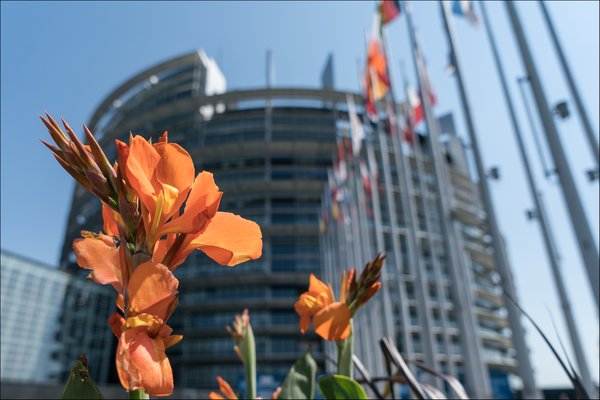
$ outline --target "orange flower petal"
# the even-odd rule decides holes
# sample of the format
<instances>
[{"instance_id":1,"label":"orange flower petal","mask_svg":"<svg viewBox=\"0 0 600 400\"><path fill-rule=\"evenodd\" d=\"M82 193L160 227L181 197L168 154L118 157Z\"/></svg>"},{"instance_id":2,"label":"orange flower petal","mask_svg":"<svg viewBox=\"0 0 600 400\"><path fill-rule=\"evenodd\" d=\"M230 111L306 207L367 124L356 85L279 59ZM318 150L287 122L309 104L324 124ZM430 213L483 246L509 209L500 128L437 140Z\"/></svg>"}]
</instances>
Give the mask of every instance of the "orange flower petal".
<instances>
[{"instance_id":1,"label":"orange flower petal","mask_svg":"<svg viewBox=\"0 0 600 400\"><path fill-rule=\"evenodd\" d=\"M169 336L164 339L164 343L165 349L167 349L172 346L178 343L183 339L183 335L173 335Z\"/></svg>"},{"instance_id":2,"label":"orange flower petal","mask_svg":"<svg viewBox=\"0 0 600 400\"><path fill-rule=\"evenodd\" d=\"M317 334L326 340L331 341L337 341L345 339L350 335L351 329L350 324L351 314L349 309L346 304L339 302L334 302L320 311L314 316L313 323Z\"/></svg>"},{"instance_id":3,"label":"orange flower petal","mask_svg":"<svg viewBox=\"0 0 600 400\"><path fill-rule=\"evenodd\" d=\"M168 131L164 131L162 136L158 139L158 143L167 143L168 141Z\"/></svg>"},{"instance_id":4,"label":"orange flower petal","mask_svg":"<svg viewBox=\"0 0 600 400\"><path fill-rule=\"evenodd\" d=\"M325 301L325 305L330 304L335 301L331 287L327 285L318 279L315 275L311 274L310 276L309 287L308 293L309 293L315 297L321 298Z\"/></svg>"},{"instance_id":5,"label":"orange flower petal","mask_svg":"<svg viewBox=\"0 0 600 400\"><path fill-rule=\"evenodd\" d=\"M111 284L118 292L122 292L121 273L118 258L118 251L114 244L112 237L100 234L95 237L87 237L83 239L76 239L73 243L73 249L76 255L78 264L81 268L93 270L89 277L95 282L101 284Z\"/></svg>"},{"instance_id":6,"label":"orange flower petal","mask_svg":"<svg viewBox=\"0 0 600 400\"><path fill-rule=\"evenodd\" d=\"M118 338L120 337L123 331L123 326L125 323L124 319L119 313L115 312L108 318L108 323L111 327L113 334Z\"/></svg>"},{"instance_id":7,"label":"orange flower petal","mask_svg":"<svg viewBox=\"0 0 600 400\"><path fill-rule=\"evenodd\" d=\"M119 140L115 140L115 144L117 153L117 157L118 161L117 166L119 172L122 178L126 180L127 184L128 182L126 170L127 161L129 154L129 146L125 143Z\"/></svg>"},{"instance_id":8,"label":"orange flower petal","mask_svg":"<svg viewBox=\"0 0 600 400\"><path fill-rule=\"evenodd\" d=\"M119 232L115 217L119 215L106 204L102 202L102 208L103 228L104 232L108 235L119 237Z\"/></svg>"},{"instance_id":9,"label":"orange flower petal","mask_svg":"<svg viewBox=\"0 0 600 400\"><path fill-rule=\"evenodd\" d=\"M116 364L119 378L124 388L129 391L143 388L148 395L160 396L167 396L171 394L174 386L171 366L165 352L164 341L159 337L152 339L143 327L126 330L120 337L116 357Z\"/></svg>"},{"instance_id":10,"label":"orange flower petal","mask_svg":"<svg viewBox=\"0 0 600 400\"><path fill-rule=\"evenodd\" d=\"M162 185L166 185L176 189L178 194L177 199L164 210L165 220L178 211L188 195L189 190L194 180L195 171L193 162L191 157L187 151L177 144L173 143L160 142L153 146L156 151L160 156L160 162L156 165L155 177Z\"/></svg>"},{"instance_id":11,"label":"orange flower petal","mask_svg":"<svg viewBox=\"0 0 600 400\"><path fill-rule=\"evenodd\" d=\"M128 285L129 299L130 299L129 312L133 315L143 312L157 316L164 321L168 316L171 310L171 304L175 301L175 297L177 293L178 281L173 275L169 269L163 265L151 262L147 262L138 266L133 273Z\"/></svg>"},{"instance_id":12,"label":"orange flower petal","mask_svg":"<svg viewBox=\"0 0 600 400\"><path fill-rule=\"evenodd\" d=\"M307 331L310 324L310 316L306 314L300 314L300 330L303 335L306 331Z\"/></svg>"},{"instance_id":13,"label":"orange flower petal","mask_svg":"<svg viewBox=\"0 0 600 400\"><path fill-rule=\"evenodd\" d=\"M222 194L215 182L211 173L203 171L195 179L188 198L186 204L184 212L180 217L176 218L166 224L161 230L161 234L173 232L184 233L188 234L197 233L205 229L210 220L214 217L218 209Z\"/></svg>"},{"instance_id":14,"label":"orange flower petal","mask_svg":"<svg viewBox=\"0 0 600 400\"><path fill-rule=\"evenodd\" d=\"M226 399L231 400L236 400L238 399L231 387L224 379L217 375L217 379L219 386L220 391L226 396Z\"/></svg>"},{"instance_id":15,"label":"orange flower petal","mask_svg":"<svg viewBox=\"0 0 600 400\"><path fill-rule=\"evenodd\" d=\"M152 257L152 260L157 263L162 263L165 256L170 248L174 242L176 238L176 234L170 234L164 239L156 241Z\"/></svg>"},{"instance_id":16,"label":"orange flower petal","mask_svg":"<svg viewBox=\"0 0 600 400\"><path fill-rule=\"evenodd\" d=\"M146 208L150 211L150 215L153 215L155 210L155 199L160 189L154 179L155 172L160 161L160 154L144 138L138 135L131 139L125 168L127 180L134 190Z\"/></svg>"},{"instance_id":17,"label":"orange flower petal","mask_svg":"<svg viewBox=\"0 0 600 400\"><path fill-rule=\"evenodd\" d=\"M244 219L237 215L229 213L217 212L215 216L208 225L206 229L192 240L189 246L199 249L221 265L233 266L246 261L259 258L262 254L262 235L259 227L255 222Z\"/></svg>"},{"instance_id":18,"label":"orange flower petal","mask_svg":"<svg viewBox=\"0 0 600 400\"><path fill-rule=\"evenodd\" d=\"M209 400L225 400L225 398L219 394L215 392L210 392L209 395Z\"/></svg>"}]
</instances>

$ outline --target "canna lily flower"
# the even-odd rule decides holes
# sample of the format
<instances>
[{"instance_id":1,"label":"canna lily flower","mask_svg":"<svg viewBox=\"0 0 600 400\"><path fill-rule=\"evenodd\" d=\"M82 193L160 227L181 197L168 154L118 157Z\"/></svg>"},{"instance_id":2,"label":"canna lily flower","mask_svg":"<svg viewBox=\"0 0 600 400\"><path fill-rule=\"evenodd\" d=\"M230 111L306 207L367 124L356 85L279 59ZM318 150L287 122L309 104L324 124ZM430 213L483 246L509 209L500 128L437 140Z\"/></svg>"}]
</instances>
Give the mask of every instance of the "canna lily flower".
<instances>
[{"instance_id":1,"label":"canna lily flower","mask_svg":"<svg viewBox=\"0 0 600 400\"><path fill-rule=\"evenodd\" d=\"M161 262L173 269L182 263L193 250L200 249L220 264L231 266L260 257L262 253L262 235L257 224L230 213L217 212L222 195L210 172L202 172L194 178L195 172L193 162L189 154L177 144L169 143L166 131L156 144L151 144L139 136L131 137L129 146L122 142L117 141L117 147L120 171L139 198L142 206L142 216L145 229L147 250L155 262ZM185 200L185 207L180 215L180 209Z\"/></svg>"},{"instance_id":2,"label":"canna lily flower","mask_svg":"<svg viewBox=\"0 0 600 400\"><path fill-rule=\"evenodd\" d=\"M345 302L346 292L343 285L341 296L344 302L335 301L331 286L327 285L311 274L310 281L309 290L301 295L295 306L295 310L300 316L300 329L302 333L306 333L312 317L315 332L324 339L330 341L337 341L347 339L351 332L350 322L351 316L351 312Z\"/></svg>"},{"instance_id":3,"label":"canna lily flower","mask_svg":"<svg viewBox=\"0 0 600 400\"><path fill-rule=\"evenodd\" d=\"M127 316L126 320L119 313L115 313L108 319L113 331L119 340L116 356L116 363L118 375L122 385L128 391L142 389L150 395L161 396L171 395L173 388L173 376L171 366L165 352L166 349L177 343L182 339L182 335L171 335L172 329L165 323L175 308L178 282L171 272L165 266L151 262L147 262L139 265L133 273L127 287L128 304L124 304L124 296L120 295L117 301L117 305Z\"/></svg>"},{"instance_id":4,"label":"canna lily flower","mask_svg":"<svg viewBox=\"0 0 600 400\"><path fill-rule=\"evenodd\" d=\"M381 287L380 277L385 256L378 255L366 265L357 281L356 276L356 270L353 268L342 274L340 294L340 302L335 301L331 286L324 283L311 274L310 279L309 290L301 295L295 306L295 311L300 315L300 333L305 333L309 326L312 317L313 325L317 334L326 340L337 341L347 339L351 332L350 320L357 310L379 291Z\"/></svg>"},{"instance_id":5,"label":"canna lily flower","mask_svg":"<svg viewBox=\"0 0 600 400\"><path fill-rule=\"evenodd\" d=\"M194 166L190 155L180 146L174 143L168 143L168 137L166 132L156 144L151 144L141 136L130 137L130 146L117 140L118 164L121 174L125 180L138 196L142 207L142 214L148 246L148 250L152 250L155 242L160 236L160 230L167 221L178 212L186 198L194 180Z\"/></svg>"}]
</instances>

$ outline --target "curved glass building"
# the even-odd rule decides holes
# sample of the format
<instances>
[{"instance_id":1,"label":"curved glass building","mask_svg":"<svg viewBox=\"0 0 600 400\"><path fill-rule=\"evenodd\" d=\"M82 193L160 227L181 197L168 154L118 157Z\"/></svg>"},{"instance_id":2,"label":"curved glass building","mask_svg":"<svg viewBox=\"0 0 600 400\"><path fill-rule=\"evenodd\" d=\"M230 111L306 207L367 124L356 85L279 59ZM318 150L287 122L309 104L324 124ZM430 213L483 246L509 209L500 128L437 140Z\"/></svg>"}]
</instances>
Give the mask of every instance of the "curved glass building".
<instances>
[{"instance_id":1,"label":"curved glass building","mask_svg":"<svg viewBox=\"0 0 600 400\"><path fill-rule=\"evenodd\" d=\"M155 139L165 130L169 130L169 140L181 144L193 157L197 171L207 170L213 173L217 184L224 193L219 210L235 213L260 224L263 234L263 255L259 260L230 268L220 266L198 251L175 271L180 280L180 304L171 320L175 330L184 334L185 340L173 348L170 356L175 369L176 384L185 387L214 388L216 373L236 385L244 375L225 328L245 308L249 308L257 346L260 387L266 388L282 381L291 365L304 349L310 346L317 362L324 366L320 340L313 333L300 335L298 319L293 307L298 295L307 289L309 272L321 274L318 221L320 200L335 147L338 120L346 115L346 94L332 90L288 89L281 88L225 92L225 81L214 61L200 51L179 57L143 71L113 91L100 105L91 119L89 128L95 133L110 159L115 160L114 139L128 140L130 131ZM82 230L101 230L100 202L79 186L75 190L61 260L62 268L79 271L70 245Z\"/></svg>"}]
</instances>

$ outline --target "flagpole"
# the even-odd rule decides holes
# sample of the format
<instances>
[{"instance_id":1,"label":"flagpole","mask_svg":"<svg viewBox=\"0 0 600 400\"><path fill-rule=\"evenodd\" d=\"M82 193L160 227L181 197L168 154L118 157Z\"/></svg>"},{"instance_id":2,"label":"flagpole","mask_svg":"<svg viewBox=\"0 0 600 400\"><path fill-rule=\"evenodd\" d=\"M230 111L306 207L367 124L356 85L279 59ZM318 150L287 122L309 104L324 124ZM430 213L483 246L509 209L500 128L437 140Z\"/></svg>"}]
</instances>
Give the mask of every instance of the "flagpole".
<instances>
[{"instance_id":1,"label":"flagpole","mask_svg":"<svg viewBox=\"0 0 600 400\"><path fill-rule=\"evenodd\" d=\"M559 57L560 63L576 107L587 138L590 149L596 162L596 170L599 170L599 157L598 142L587 113L584 106L564 54L556 33L548 11L544 1L538 0L543 15L555 48Z\"/></svg>"},{"instance_id":2,"label":"flagpole","mask_svg":"<svg viewBox=\"0 0 600 400\"><path fill-rule=\"evenodd\" d=\"M592 397L595 390L592 382L580 339L576 326L560 268L558 251L547 218L541 195L537 187L529 162L526 150L506 80L505 74L488 18L486 9L485 2L480 0L480 5L483 17L483 22L492 50L502 89L508 109L511 122L525 171L531 196L534 202L536 216L542 231L545 246L555 284L563 311L563 316L568 330L576 360L586 390Z\"/></svg>"},{"instance_id":3,"label":"flagpole","mask_svg":"<svg viewBox=\"0 0 600 400\"><path fill-rule=\"evenodd\" d=\"M517 298L509 263L503 244L499 226L496 216L484 166L477 135L463 79L459 56L456 47L456 41L448 13L447 3L442 0L439 3L445 30L455 70L454 74L456 78L467 129L477 171L479 189L487 216L487 220L494 250L494 258L498 272L502 280L502 285L507 294L514 299ZM523 382L523 395L529 398L539 397L527 346L525 339L525 333L520 320L520 313L514 304L509 300L504 302L508 312L508 317L512 332L512 340L515 347L519 374Z\"/></svg>"},{"instance_id":4,"label":"flagpole","mask_svg":"<svg viewBox=\"0 0 600 400\"><path fill-rule=\"evenodd\" d=\"M429 87L424 87L422 78L423 71L419 48L415 35L409 3L405 1L404 6L413 59L419 85L421 89L419 93L423 109L432 153L432 162L438 194L437 199L440 210L442 225L442 232L446 239L445 244L447 257L450 262L453 293L458 309L469 309L473 307L468 297L469 281L465 276L467 267L465 263L457 231L457 225L449 202L453 197L450 186L450 177L443 156L439 141L439 128L425 94L429 92ZM473 398L491 398L490 378L485 372L487 368L482 358L476 320L472 312L458 313L461 330L461 342L464 352L467 385L471 388Z\"/></svg>"},{"instance_id":5,"label":"flagpole","mask_svg":"<svg viewBox=\"0 0 600 400\"><path fill-rule=\"evenodd\" d=\"M377 179L374 178L371 171L369 178L371 186L371 200L373 204L373 212L375 236L375 245L378 252L385 251L385 243L382 222L378 184ZM381 301L383 305L384 315L392 315L392 308L390 296L388 291L384 290L381 297ZM377 169L373 147L372 138L365 137L367 156L370 162L372 160ZM393 322L388 318L384 318L384 332L386 336L395 335L395 328ZM386 271L382 271L382 280L384 284L389 283L390 280ZM357 69L359 88L361 87L360 72L360 67L357 63ZM365 32L365 46L368 54L368 45ZM407 339L408 335L405 332L405 344L407 344ZM364 116L367 117L366 107L364 107ZM375 368L380 368L379 364L375 366ZM376 136L373 133L373 138ZM367 86L365 89L369 90Z\"/></svg>"},{"instance_id":6,"label":"flagpole","mask_svg":"<svg viewBox=\"0 0 600 400\"><path fill-rule=\"evenodd\" d=\"M538 111L560 181L562 191L570 217L571 223L577 239L581 256L584 262L596 304L598 309L600 300L600 280L599 269L600 262L597 247L580 198L563 148L553 119L548 107L548 103L536 68L524 34L522 26L513 3L508 0L505 4L515 35L521 55L522 60L528 75Z\"/></svg>"},{"instance_id":7,"label":"flagpole","mask_svg":"<svg viewBox=\"0 0 600 400\"><path fill-rule=\"evenodd\" d=\"M390 86L389 92L386 96L388 118L396 123L389 127L395 156L394 160L404 190L400 189L402 212L407 228L408 257L412 264L412 273L419 288L416 292L421 325L423 332L422 338L424 345L427 363L437 369L439 363L435 357L434 336L432 329L432 319L428 287L429 285L425 275L426 267L421 256L422 252L416 237L418 226L415 220L416 210L413 183L410 174L410 165L403 151L401 143L402 139L398 127L396 112L396 104L387 54L386 38L381 25L380 27L382 51L386 60L386 72ZM384 158L388 153L388 140L383 151ZM392 227L397 227L396 219L392 219ZM442 383L437 380L436 386ZM390 130L394 129L395 133Z\"/></svg>"}]
</instances>

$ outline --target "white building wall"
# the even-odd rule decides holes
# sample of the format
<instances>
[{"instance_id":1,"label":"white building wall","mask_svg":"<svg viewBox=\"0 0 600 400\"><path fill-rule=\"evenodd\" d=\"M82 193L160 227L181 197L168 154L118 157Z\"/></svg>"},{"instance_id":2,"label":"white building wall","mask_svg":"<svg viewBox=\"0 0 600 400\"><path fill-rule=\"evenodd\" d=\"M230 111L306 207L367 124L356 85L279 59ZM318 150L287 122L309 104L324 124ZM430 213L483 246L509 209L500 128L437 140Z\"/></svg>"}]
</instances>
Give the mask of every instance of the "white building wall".
<instances>
[{"instance_id":1,"label":"white building wall","mask_svg":"<svg viewBox=\"0 0 600 400\"><path fill-rule=\"evenodd\" d=\"M2 251L1 258L1 290L0 295L1 313L0 373L2 380L43 383L50 382L52 373L57 371L60 367L59 363L51 359L51 353L59 348L54 336L59 329L58 320L69 278L68 274L28 259Z\"/></svg>"}]
</instances>

